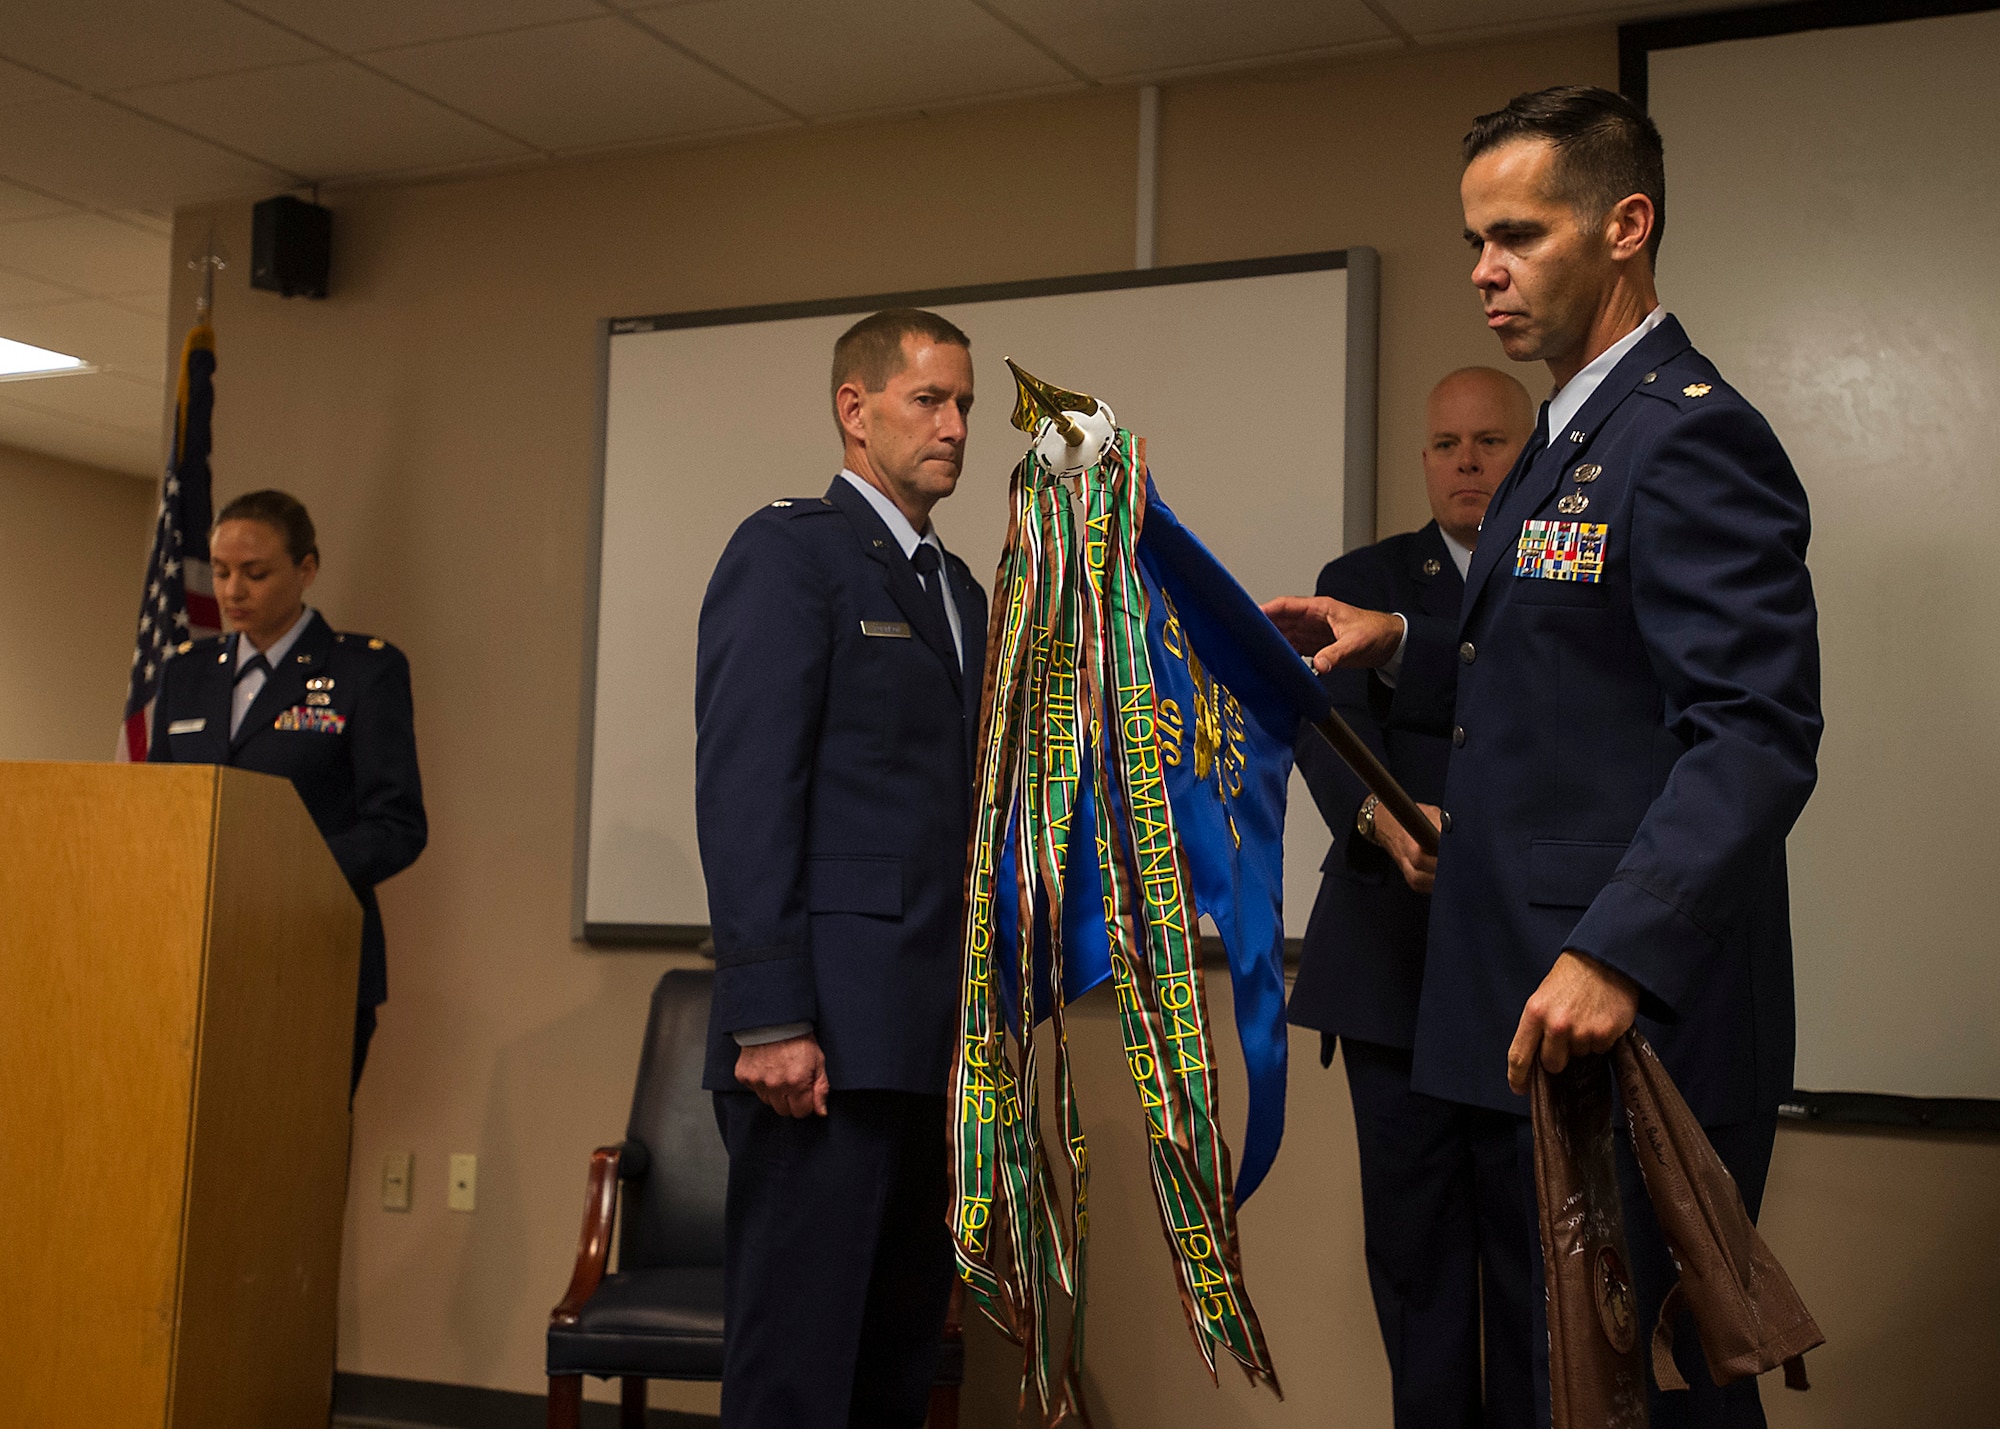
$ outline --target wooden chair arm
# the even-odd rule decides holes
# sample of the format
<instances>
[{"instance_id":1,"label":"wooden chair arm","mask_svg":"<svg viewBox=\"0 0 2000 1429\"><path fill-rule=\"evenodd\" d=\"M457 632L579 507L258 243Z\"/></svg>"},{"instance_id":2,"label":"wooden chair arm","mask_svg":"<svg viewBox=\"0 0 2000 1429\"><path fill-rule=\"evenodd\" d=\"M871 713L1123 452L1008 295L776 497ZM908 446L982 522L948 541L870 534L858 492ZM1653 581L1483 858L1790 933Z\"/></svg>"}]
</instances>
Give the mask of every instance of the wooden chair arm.
<instances>
[{"instance_id":1,"label":"wooden chair arm","mask_svg":"<svg viewBox=\"0 0 2000 1429\"><path fill-rule=\"evenodd\" d=\"M570 1326L577 1323L582 1307L596 1290L606 1273L618 1198L622 1144L598 1148L591 1156L586 1204L571 1282L561 1302L551 1312L550 1325Z\"/></svg>"}]
</instances>

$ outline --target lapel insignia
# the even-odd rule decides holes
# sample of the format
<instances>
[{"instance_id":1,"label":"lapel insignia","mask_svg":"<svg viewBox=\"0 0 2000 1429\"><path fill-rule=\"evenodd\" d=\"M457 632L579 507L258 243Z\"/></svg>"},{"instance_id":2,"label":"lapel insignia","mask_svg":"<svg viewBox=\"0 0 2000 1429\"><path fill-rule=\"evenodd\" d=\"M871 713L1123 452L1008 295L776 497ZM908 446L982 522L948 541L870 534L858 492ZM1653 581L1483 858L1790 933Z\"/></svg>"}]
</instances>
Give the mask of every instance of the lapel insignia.
<instances>
[{"instance_id":1,"label":"lapel insignia","mask_svg":"<svg viewBox=\"0 0 2000 1429\"><path fill-rule=\"evenodd\" d=\"M1693 383L1685 386L1682 390L1684 396L1692 398L1705 397L1713 390L1711 384L1703 383Z\"/></svg>"},{"instance_id":2,"label":"lapel insignia","mask_svg":"<svg viewBox=\"0 0 2000 1429\"><path fill-rule=\"evenodd\" d=\"M301 653L294 656L295 662L299 664L311 664L311 656L307 654Z\"/></svg>"},{"instance_id":3,"label":"lapel insignia","mask_svg":"<svg viewBox=\"0 0 2000 1429\"><path fill-rule=\"evenodd\" d=\"M1436 577L1441 571L1442 567L1440 562L1435 557L1425 559L1422 565L1423 575Z\"/></svg>"},{"instance_id":4,"label":"lapel insignia","mask_svg":"<svg viewBox=\"0 0 2000 1429\"><path fill-rule=\"evenodd\" d=\"M1579 444L1585 441L1588 433L1580 429L1576 429L1569 432L1569 440L1573 443Z\"/></svg>"},{"instance_id":5,"label":"lapel insignia","mask_svg":"<svg viewBox=\"0 0 2000 1429\"><path fill-rule=\"evenodd\" d=\"M1516 577L1596 583L1601 580L1608 525L1530 520L1524 523L1517 547Z\"/></svg>"},{"instance_id":6,"label":"lapel insignia","mask_svg":"<svg viewBox=\"0 0 2000 1429\"><path fill-rule=\"evenodd\" d=\"M1573 491L1560 498L1557 503L1557 508L1563 515L1578 515L1589 506L1589 500L1581 491Z\"/></svg>"},{"instance_id":7,"label":"lapel insignia","mask_svg":"<svg viewBox=\"0 0 2000 1429\"><path fill-rule=\"evenodd\" d=\"M1577 467L1573 474L1574 480L1580 485L1595 481L1602 473L1601 465L1593 463L1587 463Z\"/></svg>"}]
</instances>

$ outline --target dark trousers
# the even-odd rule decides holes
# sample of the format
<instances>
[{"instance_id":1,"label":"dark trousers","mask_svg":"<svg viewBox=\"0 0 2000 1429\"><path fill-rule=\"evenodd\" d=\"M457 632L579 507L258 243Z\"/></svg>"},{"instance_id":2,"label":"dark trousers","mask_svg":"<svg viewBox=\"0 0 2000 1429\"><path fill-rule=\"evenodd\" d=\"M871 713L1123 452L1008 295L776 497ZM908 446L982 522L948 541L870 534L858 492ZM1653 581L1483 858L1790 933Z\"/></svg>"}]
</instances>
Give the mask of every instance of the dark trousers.
<instances>
[{"instance_id":1,"label":"dark trousers","mask_svg":"<svg viewBox=\"0 0 2000 1429\"><path fill-rule=\"evenodd\" d=\"M723 1429L921 1429L934 1377L954 1268L946 1220L947 1141L944 1097L885 1091L834 1091L825 1118L781 1116L744 1091L716 1092L716 1114L730 1159L725 1218Z\"/></svg>"},{"instance_id":2,"label":"dark trousers","mask_svg":"<svg viewBox=\"0 0 2000 1429\"><path fill-rule=\"evenodd\" d=\"M1410 1089L1410 1051L1343 1037L1340 1042L1355 1117L1361 1178L1366 1264L1391 1375L1396 1429L1529 1429L1534 1414L1527 1251L1519 1233L1524 1217L1512 1117L1429 1097ZM1532 1230L1532 1202L1525 1219Z\"/></svg>"},{"instance_id":3,"label":"dark trousers","mask_svg":"<svg viewBox=\"0 0 2000 1429\"><path fill-rule=\"evenodd\" d=\"M1647 1346L1649 1429L1762 1429L1766 1422L1754 1377L1720 1389L1707 1372L1692 1316L1683 1311L1675 1322L1675 1360L1690 1388L1683 1392L1661 1392L1651 1376L1650 1339L1663 1299L1679 1275L1652 1210L1624 1125L1622 1106L1614 1110L1615 1159L1641 1333ZM1551 1424L1546 1296L1534 1197L1532 1130L1529 1118L1486 1113L1497 1122L1480 1133L1494 1141L1511 1138L1521 1172L1525 1217L1518 1234L1531 1250L1529 1265L1536 1425ZM1734 1179L1753 1220L1759 1211L1775 1137L1776 1105L1763 1117L1752 1123L1703 1127L1713 1146Z\"/></svg>"}]
</instances>

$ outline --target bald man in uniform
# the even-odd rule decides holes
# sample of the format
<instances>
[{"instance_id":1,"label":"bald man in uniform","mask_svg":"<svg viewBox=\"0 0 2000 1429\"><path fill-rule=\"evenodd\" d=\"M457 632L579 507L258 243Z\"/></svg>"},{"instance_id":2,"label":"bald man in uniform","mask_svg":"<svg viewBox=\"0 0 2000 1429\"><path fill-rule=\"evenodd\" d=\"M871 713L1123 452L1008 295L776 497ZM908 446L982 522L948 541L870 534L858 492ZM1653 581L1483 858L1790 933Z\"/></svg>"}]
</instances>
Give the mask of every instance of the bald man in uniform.
<instances>
[{"instance_id":1,"label":"bald man in uniform","mask_svg":"<svg viewBox=\"0 0 2000 1429\"><path fill-rule=\"evenodd\" d=\"M1526 1422L1533 1409L1528 1306L1512 1303L1528 1285L1527 1247L1518 1234L1521 1184L1510 1157L1493 1165L1471 1123L1498 1114L1415 1093L1410 1083L1434 863L1314 732L1308 731L1298 750L1299 767L1333 835L1288 1011L1289 1022L1321 1031L1323 1066L1340 1046L1354 1112L1370 1285L1390 1366L1397 1429L1460 1429ZM1432 522L1347 554L1323 568L1315 593L1366 608L1396 612L1408 623L1455 629L1467 571L1487 504L1534 428L1535 408L1525 388L1513 376L1474 366L1446 375L1429 395L1422 463ZM1323 676L1338 710L1433 818L1444 788L1451 743L1441 734L1397 728L1398 702L1433 702L1420 670L1398 683L1378 671L1336 669Z\"/></svg>"}]
</instances>

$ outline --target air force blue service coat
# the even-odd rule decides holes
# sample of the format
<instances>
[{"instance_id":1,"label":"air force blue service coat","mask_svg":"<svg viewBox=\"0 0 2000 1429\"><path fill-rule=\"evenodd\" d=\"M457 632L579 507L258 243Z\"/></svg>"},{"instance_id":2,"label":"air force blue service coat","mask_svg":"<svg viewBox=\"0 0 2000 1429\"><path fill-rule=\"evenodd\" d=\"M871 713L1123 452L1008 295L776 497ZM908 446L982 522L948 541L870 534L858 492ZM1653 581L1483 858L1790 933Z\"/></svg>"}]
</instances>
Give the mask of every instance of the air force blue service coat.
<instances>
[{"instance_id":1,"label":"air force blue service coat","mask_svg":"<svg viewBox=\"0 0 2000 1429\"><path fill-rule=\"evenodd\" d=\"M984 595L963 562L947 552L944 563L965 642L962 667L943 613L866 497L839 477L824 496L774 502L741 524L719 560L700 611L696 686L698 831L717 965L705 1086L735 1090L736 1031L799 1022L813 1023L832 1088L945 1093L958 1001L965 867L986 623Z\"/></svg>"},{"instance_id":2,"label":"air force blue service coat","mask_svg":"<svg viewBox=\"0 0 2000 1429\"><path fill-rule=\"evenodd\" d=\"M1525 1106L1505 1085L1505 1055L1525 1003L1563 949L1575 949L1625 973L1642 989L1640 1021L1699 1120L1721 1126L1769 1113L1789 1088L1794 1048L1793 987L1784 841L1814 786L1821 724L1816 609L1805 561L1809 530L1806 493L1774 433L1669 317L1641 340L1543 449L1529 447L1491 503L1471 566L1458 628L1412 619L1399 686L1412 694L1393 717L1453 740L1412 1083L1419 1091L1520 1114ZM1599 578L1561 578L1588 570L1601 534Z\"/></svg>"},{"instance_id":3,"label":"air force blue service coat","mask_svg":"<svg viewBox=\"0 0 2000 1429\"><path fill-rule=\"evenodd\" d=\"M1322 883L1304 937L1300 965L1288 1006L1289 1022L1404 1050L1414 1046L1430 898L1411 891L1389 854L1356 830L1356 816L1367 790L1316 732L1308 730L1300 741L1297 764L1334 838L1322 867ZM1401 611L1413 622L1431 619L1455 630L1464 584L1435 521L1421 528L1351 552L1323 568L1315 592L1362 608ZM1342 669L1322 676L1341 714L1410 794L1421 803L1441 804L1451 746L1444 732L1401 727L1391 722L1393 701L1420 693L1392 690L1370 671ZM1456 672L1444 671L1447 703Z\"/></svg>"},{"instance_id":4,"label":"air force blue service coat","mask_svg":"<svg viewBox=\"0 0 2000 1429\"><path fill-rule=\"evenodd\" d=\"M333 631L316 611L277 668L270 672L232 739L230 729L238 635L206 638L186 645L162 670L148 761L230 765L290 779L363 907L364 924L358 1007L371 1008L387 1000L385 942L374 886L413 864L428 840L414 734L409 664L401 651L377 638Z\"/></svg>"}]
</instances>

